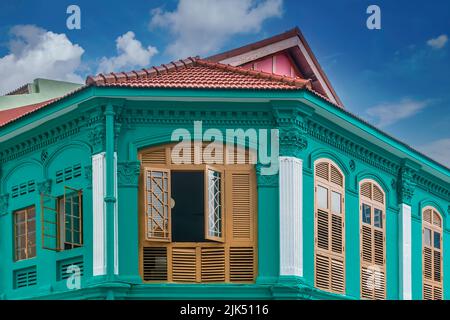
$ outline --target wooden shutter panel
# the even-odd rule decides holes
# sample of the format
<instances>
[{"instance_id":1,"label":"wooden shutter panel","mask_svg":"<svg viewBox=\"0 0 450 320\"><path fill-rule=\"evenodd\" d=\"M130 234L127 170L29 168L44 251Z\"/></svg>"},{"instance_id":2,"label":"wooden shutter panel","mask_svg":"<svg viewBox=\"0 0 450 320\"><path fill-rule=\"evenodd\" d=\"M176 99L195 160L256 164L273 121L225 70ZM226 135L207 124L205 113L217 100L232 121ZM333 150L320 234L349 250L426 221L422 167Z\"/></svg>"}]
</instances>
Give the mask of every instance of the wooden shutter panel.
<instances>
[{"instance_id":1,"label":"wooden shutter panel","mask_svg":"<svg viewBox=\"0 0 450 320\"><path fill-rule=\"evenodd\" d=\"M374 227L373 233L374 233L373 237L374 241L374 263L379 266L384 266L384 233L382 230L376 229Z\"/></svg>"},{"instance_id":2,"label":"wooden shutter panel","mask_svg":"<svg viewBox=\"0 0 450 320\"><path fill-rule=\"evenodd\" d=\"M322 163L318 163L315 168L316 168L315 172L316 176L328 181L329 179L329 164L326 162L320 162Z\"/></svg>"},{"instance_id":3,"label":"wooden shutter panel","mask_svg":"<svg viewBox=\"0 0 450 320\"><path fill-rule=\"evenodd\" d=\"M372 194L371 183L369 182L362 184L360 190L360 194L370 199L372 199Z\"/></svg>"},{"instance_id":4,"label":"wooden shutter panel","mask_svg":"<svg viewBox=\"0 0 450 320\"><path fill-rule=\"evenodd\" d=\"M155 150L145 153L144 152L141 156L141 162L142 166L150 166L156 164L166 164L167 159L166 158L166 148L162 148L160 149Z\"/></svg>"},{"instance_id":5,"label":"wooden shutter panel","mask_svg":"<svg viewBox=\"0 0 450 320\"><path fill-rule=\"evenodd\" d=\"M362 235L361 233L362 239L362 260L369 263L372 263L373 259L372 250L372 229L368 226L363 224L362 229Z\"/></svg>"},{"instance_id":6,"label":"wooden shutter panel","mask_svg":"<svg viewBox=\"0 0 450 320\"><path fill-rule=\"evenodd\" d=\"M433 272L432 249L428 247L425 247L423 250L423 259L424 261L423 266L423 270L424 278L426 279L433 280Z\"/></svg>"},{"instance_id":7,"label":"wooden shutter panel","mask_svg":"<svg viewBox=\"0 0 450 320\"><path fill-rule=\"evenodd\" d=\"M252 190L252 178L249 172L231 172L231 181L232 185L231 190L232 222L232 235L234 240L252 240L253 229L252 231L253 220L252 213L253 207Z\"/></svg>"},{"instance_id":8,"label":"wooden shutter panel","mask_svg":"<svg viewBox=\"0 0 450 320\"><path fill-rule=\"evenodd\" d=\"M382 204L384 203L384 196L382 191L375 185L373 185L373 200Z\"/></svg>"},{"instance_id":9,"label":"wooden shutter panel","mask_svg":"<svg viewBox=\"0 0 450 320\"><path fill-rule=\"evenodd\" d=\"M255 274L254 255L254 249L251 247L230 247L230 262L229 260L230 268L230 281L243 282L250 282L254 281Z\"/></svg>"},{"instance_id":10,"label":"wooden shutter panel","mask_svg":"<svg viewBox=\"0 0 450 320\"><path fill-rule=\"evenodd\" d=\"M222 248L201 248L201 282L225 282L225 250L222 246Z\"/></svg>"},{"instance_id":11,"label":"wooden shutter panel","mask_svg":"<svg viewBox=\"0 0 450 320\"><path fill-rule=\"evenodd\" d=\"M167 281L167 248L163 247L143 247L143 275L144 281Z\"/></svg>"},{"instance_id":12,"label":"wooden shutter panel","mask_svg":"<svg viewBox=\"0 0 450 320\"><path fill-rule=\"evenodd\" d=\"M315 164L315 192L316 190L315 203L316 210L315 217L315 286L320 289L341 294L345 293L345 260L344 245L345 237L344 226L345 208L343 200L344 188L344 177L337 167L326 160ZM324 208L319 208L317 192L319 184L322 188L327 190L326 195L327 197L325 205L325 200L321 201ZM337 207L331 195L340 194L341 203L339 204L340 210ZM316 180L319 178L323 180Z\"/></svg>"},{"instance_id":13,"label":"wooden shutter panel","mask_svg":"<svg viewBox=\"0 0 450 320\"><path fill-rule=\"evenodd\" d=\"M144 204L146 236L147 240L160 241L170 241L171 237L170 232L170 201L171 197L170 188L170 170L155 168L145 168L144 172L145 198Z\"/></svg>"},{"instance_id":14,"label":"wooden shutter panel","mask_svg":"<svg viewBox=\"0 0 450 320\"><path fill-rule=\"evenodd\" d=\"M173 281L180 282L196 282L196 276L197 272L196 263L196 248L177 248L173 247L172 250L172 277Z\"/></svg>"}]
</instances>

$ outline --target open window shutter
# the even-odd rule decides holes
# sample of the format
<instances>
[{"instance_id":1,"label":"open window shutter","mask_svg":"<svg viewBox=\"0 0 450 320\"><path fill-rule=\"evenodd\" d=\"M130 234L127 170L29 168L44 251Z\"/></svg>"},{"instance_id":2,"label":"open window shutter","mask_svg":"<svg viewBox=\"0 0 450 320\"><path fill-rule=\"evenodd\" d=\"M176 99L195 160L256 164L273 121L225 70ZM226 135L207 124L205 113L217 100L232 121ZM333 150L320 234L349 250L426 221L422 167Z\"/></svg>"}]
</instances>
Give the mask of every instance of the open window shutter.
<instances>
[{"instance_id":1,"label":"open window shutter","mask_svg":"<svg viewBox=\"0 0 450 320\"><path fill-rule=\"evenodd\" d=\"M41 208L42 206L41 215L42 237L42 248L44 249L57 251L60 250L60 243L59 238L60 234L59 230L60 220L60 216L58 210L57 198L50 195L45 194L41 194Z\"/></svg>"},{"instance_id":2,"label":"open window shutter","mask_svg":"<svg viewBox=\"0 0 450 320\"><path fill-rule=\"evenodd\" d=\"M232 199L231 203L232 215L232 234L233 240L240 241L248 241L252 240L252 224L253 226L252 208L253 202L251 189L252 183L250 172L231 172L231 195Z\"/></svg>"},{"instance_id":3,"label":"open window shutter","mask_svg":"<svg viewBox=\"0 0 450 320\"><path fill-rule=\"evenodd\" d=\"M145 215L146 239L154 241L171 241L170 226L170 203L171 199L170 188L170 170L155 168L145 168L144 172L145 184Z\"/></svg>"},{"instance_id":4,"label":"open window shutter","mask_svg":"<svg viewBox=\"0 0 450 320\"><path fill-rule=\"evenodd\" d=\"M205 175L206 199L205 230L205 239L222 242L224 241L224 224L223 191L223 175L222 171L212 168L214 167L207 166Z\"/></svg>"},{"instance_id":5,"label":"open window shutter","mask_svg":"<svg viewBox=\"0 0 450 320\"><path fill-rule=\"evenodd\" d=\"M65 186L64 189L64 194L62 206L62 210L60 210L60 224L62 229L61 246L62 248L65 241L69 243L73 246L81 246L83 241L82 240L82 194L80 190Z\"/></svg>"}]
</instances>

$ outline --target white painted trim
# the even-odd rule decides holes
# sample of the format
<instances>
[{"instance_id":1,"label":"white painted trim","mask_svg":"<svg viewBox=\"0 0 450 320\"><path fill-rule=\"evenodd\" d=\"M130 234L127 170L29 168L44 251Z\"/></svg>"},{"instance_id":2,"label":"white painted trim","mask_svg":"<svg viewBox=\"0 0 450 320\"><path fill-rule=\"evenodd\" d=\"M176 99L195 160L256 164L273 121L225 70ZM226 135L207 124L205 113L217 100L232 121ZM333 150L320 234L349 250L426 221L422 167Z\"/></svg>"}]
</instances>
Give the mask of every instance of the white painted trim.
<instances>
[{"instance_id":1,"label":"white painted trim","mask_svg":"<svg viewBox=\"0 0 450 320\"><path fill-rule=\"evenodd\" d=\"M294 157L279 157L280 164L279 169L279 188L280 240L280 275L286 275L303 276L303 182L303 164L302 160Z\"/></svg>"},{"instance_id":2,"label":"white painted trim","mask_svg":"<svg viewBox=\"0 0 450 320\"><path fill-rule=\"evenodd\" d=\"M114 194L116 201L115 200L114 215L114 274L118 275L119 273L119 257L118 236L118 187L117 160L117 152L115 152L114 155Z\"/></svg>"},{"instance_id":3,"label":"white painted trim","mask_svg":"<svg viewBox=\"0 0 450 320\"><path fill-rule=\"evenodd\" d=\"M412 278L411 274L412 270L412 266L411 239L411 207L404 203L400 205L399 220L399 261L400 299L407 300L412 300Z\"/></svg>"},{"instance_id":4,"label":"white painted trim","mask_svg":"<svg viewBox=\"0 0 450 320\"><path fill-rule=\"evenodd\" d=\"M105 205L104 201L106 184L105 177L106 179L105 170L105 153L104 152L92 156L92 191L93 213L93 275L97 276L106 274L106 232Z\"/></svg>"}]
</instances>

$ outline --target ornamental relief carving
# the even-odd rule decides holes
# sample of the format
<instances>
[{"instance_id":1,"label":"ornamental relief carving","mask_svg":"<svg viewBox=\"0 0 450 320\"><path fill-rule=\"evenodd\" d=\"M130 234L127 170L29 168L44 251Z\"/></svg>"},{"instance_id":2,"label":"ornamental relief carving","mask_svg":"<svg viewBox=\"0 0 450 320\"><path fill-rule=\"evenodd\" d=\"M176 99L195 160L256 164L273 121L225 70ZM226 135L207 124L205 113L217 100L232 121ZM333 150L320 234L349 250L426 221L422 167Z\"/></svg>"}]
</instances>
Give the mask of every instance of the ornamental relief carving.
<instances>
[{"instance_id":1,"label":"ornamental relief carving","mask_svg":"<svg viewBox=\"0 0 450 320\"><path fill-rule=\"evenodd\" d=\"M132 161L134 162L126 162L118 163L117 173L118 177L118 185L123 187L128 186L137 187L139 182L140 168L140 162L136 161Z\"/></svg>"}]
</instances>

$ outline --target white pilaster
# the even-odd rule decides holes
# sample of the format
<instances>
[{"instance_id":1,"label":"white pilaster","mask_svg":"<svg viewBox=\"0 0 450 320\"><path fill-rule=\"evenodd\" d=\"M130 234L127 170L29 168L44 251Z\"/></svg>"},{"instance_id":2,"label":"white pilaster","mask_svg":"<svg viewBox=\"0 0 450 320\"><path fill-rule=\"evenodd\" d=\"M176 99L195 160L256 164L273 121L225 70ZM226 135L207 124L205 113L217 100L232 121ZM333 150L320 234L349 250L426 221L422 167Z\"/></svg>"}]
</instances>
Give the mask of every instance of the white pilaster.
<instances>
[{"instance_id":1,"label":"white pilaster","mask_svg":"<svg viewBox=\"0 0 450 320\"><path fill-rule=\"evenodd\" d=\"M118 234L118 184L117 163L117 154L115 151L114 156L114 177L115 175L114 183L115 185L114 190L114 194L116 201L115 200L114 221L114 274L118 275L119 273L119 261Z\"/></svg>"},{"instance_id":2,"label":"white pilaster","mask_svg":"<svg viewBox=\"0 0 450 320\"><path fill-rule=\"evenodd\" d=\"M400 298L404 300L412 300L412 290L411 263L412 265L411 256L411 208L409 205L402 203L400 204L399 221L399 250L400 258L399 256L400 268L399 272L400 286Z\"/></svg>"},{"instance_id":3,"label":"white pilaster","mask_svg":"<svg viewBox=\"0 0 450 320\"><path fill-rule=\"evenodd\" d=\"M279 169L279 187L280 235L280 275L286 275L303 276L303 232L302 228L303 194L302 160L294 157L279 157L280 164Z\"/></svg>"},{"instance_id":4,"label":"white pilaster","mask_svg":"<svg viewBox=\"0 0 450 320\"><path fill-rule=\"evenodd\" d=\"M93 275L96 276L106 274L106 243L105 238L106 234L105 205L104 201L106 181L105 180L105 153L104 152L92 156L92 191L93 213Z\"/></svg>"}]
</instances>

